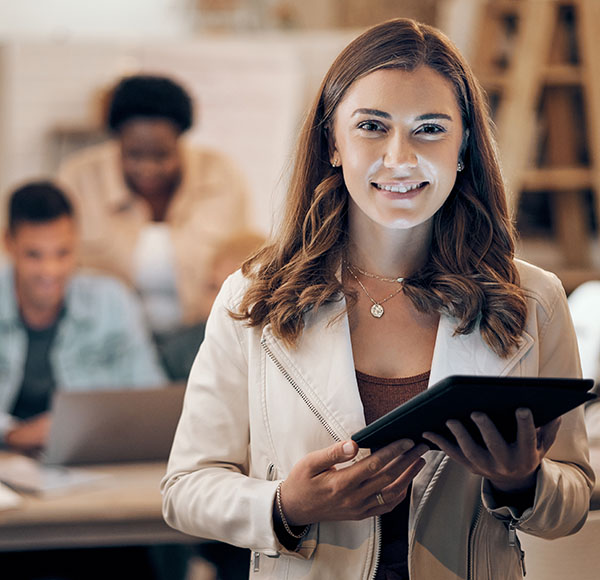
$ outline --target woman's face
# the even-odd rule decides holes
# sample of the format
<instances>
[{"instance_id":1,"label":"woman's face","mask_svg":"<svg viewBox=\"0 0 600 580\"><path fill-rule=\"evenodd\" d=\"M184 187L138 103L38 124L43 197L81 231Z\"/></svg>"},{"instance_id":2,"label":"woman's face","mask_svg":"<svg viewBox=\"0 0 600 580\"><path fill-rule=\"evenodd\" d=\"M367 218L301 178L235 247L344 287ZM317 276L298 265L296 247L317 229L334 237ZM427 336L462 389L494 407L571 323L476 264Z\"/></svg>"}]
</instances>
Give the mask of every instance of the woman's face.
<instances>
[{"instance_id":1,"label":"woman's face","mask_svg":"<svg viewBox=\"0 0 600 580\"><path fill-rule=\"evenodd\" d=\"M451 83L444 77L429 67L423 66L411 72L398 69L384 69L376 71L356 81L349 89L335 111L333 126L333 143L331 161L341 165L346 186L351 198L350 209L352 218L375 223L386 228L401 229L413 228L429 221L447 199L455 183L459 155L463 138L463 129L460 111Z\"/></svg>"},{"instance_id":2,"label":"woman's face","mask_svg":"<svg viewBox=\"0 0 600 580\"><path fill-rule=\"evenodd\" d=\"M119 133L123 173L128 184L135 192L146 198L161 196L172 193L180 180L181 170L181 160L178 146L179 132L176 127L171 121L162 119L145 119L141 118L131 120L124 124Z\"/></svg>"}]
</instances>

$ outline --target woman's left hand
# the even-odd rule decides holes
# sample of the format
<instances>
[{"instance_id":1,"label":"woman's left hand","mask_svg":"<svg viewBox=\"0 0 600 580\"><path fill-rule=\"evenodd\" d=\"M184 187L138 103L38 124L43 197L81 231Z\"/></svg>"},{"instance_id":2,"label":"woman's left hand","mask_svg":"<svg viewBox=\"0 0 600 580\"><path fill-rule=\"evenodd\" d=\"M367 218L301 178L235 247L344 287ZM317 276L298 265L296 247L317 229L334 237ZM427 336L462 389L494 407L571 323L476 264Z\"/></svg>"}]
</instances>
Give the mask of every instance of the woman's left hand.
<instances>
[{"instance_id":1,"label":"woman's left hand","mask_svg":"<svg viewBox=\"0 0 600 580\"><path fill-rule=\"evenodd\" d=\"M560 424L560 417L541 427L535 427L531 410L524 408L516 410L517 436L514 443L508 443L502 436L492 421L486 414L478 412L472 413L471 418L479 429L485 446L476 442L461 422L454 420L447 421L446 425L457 441L453 442L437 434L429 432L423 433L423 437L431 441L450 457L474 473L488 479L498 491L509 493L525 492L535 486L537 471L542 460L555 440Z\"/></svg>"}]
</instances>

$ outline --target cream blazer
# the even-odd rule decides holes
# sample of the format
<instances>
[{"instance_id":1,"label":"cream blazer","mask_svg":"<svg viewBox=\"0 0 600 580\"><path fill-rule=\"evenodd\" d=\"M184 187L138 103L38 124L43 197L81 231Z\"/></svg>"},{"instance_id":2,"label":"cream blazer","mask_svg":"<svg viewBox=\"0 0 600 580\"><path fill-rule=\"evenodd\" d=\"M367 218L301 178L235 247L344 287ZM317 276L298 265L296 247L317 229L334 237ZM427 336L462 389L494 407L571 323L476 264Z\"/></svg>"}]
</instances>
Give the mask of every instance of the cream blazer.
<instances>
[{"instance_id":1,"label":"cream blazer","mask_svg":"<svg viewBox=\"0 0 600 580\"><path fill-rule=\"evenodd\" d=\"M171 231L175 255L176 282L185 322L191 324L204 318L209 308L202 299L201 292L208 276L213 254L219 242L246 226L249 191L238 169L223 155L212 150L183 144L183 177L169 207L166 219ZM119 144L112 140L84 150L71 157L59 168L58 180L72 196L77 207L81 233L81 264L115 275L132 285L133 254L140 231L152 218L148 204L129 189L122 173Z\"/></svg>"},{"instance_id":2,"label":"cream blazer","mask_svg":"<svg viewBox=\"0 0 600 580\"><path fill-rule=\"evenodd\" d=\"M272 507L277 484L288 475L294 464L308 453L346 439L366 425L357 385L345 301L335 302L307 315L305 329L295 349L287 348L269 329L250 328L228 316L228 310L237 308L246 284L239 271L226 282L210 315L205 338L191 371L182 414L162 486L164 518L170 525L185 532L250 548L253 552L250 577L258 579L365 580L375 577L380 543L379 517L357 521L316 523L293 554L281 546L273 530ZM497 505L486 482L453 462L440 451L426 452L426 465L413 482L409 523L409 567L412 580L510 580L522 577L522 556L515 529L552 539L575 532L586 519L593 482L581 409L565 414L556 441L539 469L534 505L522 513L510 506ZM518 263L528 303L527 325L519 347L509 358L500 358L488 348L477 331L467 336L454 336L455 320L441 316L432 363L430 385L452 374L580 377L577 347L564 291L557 277L524 262Z\"/></svg>"}]
</instances>

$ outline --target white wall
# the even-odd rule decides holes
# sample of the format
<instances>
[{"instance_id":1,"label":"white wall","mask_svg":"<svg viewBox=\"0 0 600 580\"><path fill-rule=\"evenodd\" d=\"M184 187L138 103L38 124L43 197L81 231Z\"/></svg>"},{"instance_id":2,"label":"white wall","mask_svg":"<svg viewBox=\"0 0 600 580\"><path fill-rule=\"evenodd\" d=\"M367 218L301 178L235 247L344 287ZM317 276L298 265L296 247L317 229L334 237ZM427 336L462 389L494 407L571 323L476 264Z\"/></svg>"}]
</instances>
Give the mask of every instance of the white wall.
<instances>
[{"instance_id":1,"label":"white wall","mask_svg":"<svg viewBox=\"0 0 600 580\"><path fill-rule=\"evenodd\" d=\"M45 38L63 39L78 38L141 38L150 36L175 38L190 32L196 22L190 16L194 0L0 0L0 39Z\"/></svg>"}]
</instances>

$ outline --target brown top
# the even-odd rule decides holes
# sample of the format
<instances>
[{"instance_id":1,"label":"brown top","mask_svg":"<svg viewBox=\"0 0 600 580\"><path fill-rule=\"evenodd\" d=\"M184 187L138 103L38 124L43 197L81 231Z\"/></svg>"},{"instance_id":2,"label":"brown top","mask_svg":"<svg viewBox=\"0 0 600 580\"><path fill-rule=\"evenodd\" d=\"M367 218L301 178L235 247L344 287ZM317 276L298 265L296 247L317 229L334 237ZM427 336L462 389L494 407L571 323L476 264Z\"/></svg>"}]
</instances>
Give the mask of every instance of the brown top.
<instances>
[{"instance_id":1,"label":"brown top","mask_svg":"<svg viewBox=\"0 0 600 580\"><path fill-rule=\"evenodd\" d=\"M387 378L375 377L356 370L356 374L359 390L364 409L366 424L370 423L421 392L427 389L430 371L412 377L398 378ZM410 495L392 511L381 517L382 542L379 566L375 580L408 580L408 522Z\"/></svg>"},{"instance_id":2,"label":"brown top","mask_svg":"<svg viewBox=\"0 0 600 580\"><path fill-rule=\"evenodd\" d=\"M401 404L409 400L427 388L430 371L415 376L402 378L384 378L368 375L357 370L356 373L359 390L364 409L366 423L369 424Z\"/></svg>"}]
</instances>

